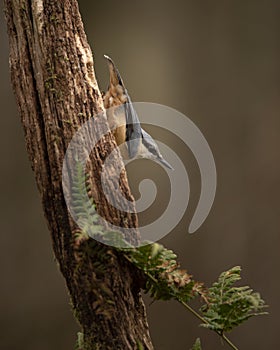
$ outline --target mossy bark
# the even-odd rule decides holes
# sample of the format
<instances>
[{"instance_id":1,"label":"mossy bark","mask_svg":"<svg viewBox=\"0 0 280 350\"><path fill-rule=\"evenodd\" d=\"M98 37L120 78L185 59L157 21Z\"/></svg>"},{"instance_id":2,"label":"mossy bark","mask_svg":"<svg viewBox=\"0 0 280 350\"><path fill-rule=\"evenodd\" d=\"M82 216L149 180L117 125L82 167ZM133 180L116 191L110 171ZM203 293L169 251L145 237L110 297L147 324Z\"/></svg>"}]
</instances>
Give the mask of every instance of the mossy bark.
<instances>
[{"instance_id":1,"label":"mossy bark","mask_svg":"<svg viewBox=\"0 0 280 350\"><path fill-rule=\"evenodd\" d=\"M42 201L44 211L52 238L54 253L67 284L75 313L83 332L83 350L96 349L138 349L138 343L142 344L144 349L153 349L149 334L144 306L140 294L140 281L130 265L112 249L92 240L82 241L74 238L77 228L68 212L63 195L61 178L63 158L70 140L81 124L103 110L103 101L95 77L92 54L87 41L76 0L4 0L10 46L10 58L11 78L24 130L27 149ZM100 169L106 157L115 147L115 141L108 129L108 134L91 155L91 161L88 167L92 186L92 194L98 210L101 215L115 224L134 228L130 231L137 237L137 214L119 212L106 201L100 186ZM113 165L109 172L111 192L120 185L126 197L132 199L125 172L120 179ZM105 118L100 117L99 123L108 128ZM116 193L115 201L122 201L122 196ZM115 160L121 162L121 157Z\"/></svg>"}]
</instances>

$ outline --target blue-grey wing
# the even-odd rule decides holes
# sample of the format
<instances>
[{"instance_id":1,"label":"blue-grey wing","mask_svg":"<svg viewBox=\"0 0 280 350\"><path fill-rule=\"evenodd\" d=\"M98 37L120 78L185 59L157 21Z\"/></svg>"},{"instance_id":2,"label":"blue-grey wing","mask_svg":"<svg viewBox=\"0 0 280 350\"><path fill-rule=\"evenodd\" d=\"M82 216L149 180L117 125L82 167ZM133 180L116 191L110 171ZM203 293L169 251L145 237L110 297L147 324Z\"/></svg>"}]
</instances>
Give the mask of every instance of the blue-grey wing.
<instances>
[{"instance_id":1,"label":"blue-grey wing","mask_svg":"<svg viewBox=\"0 0 280 350\"><path fill-rule=\"evenodd\" d=\"M128 101L124 104L126 120L126 139L128 151L129 158L133 158L137 155L139 147L141 142L142 136L142 131L140 122L136 112L130 99L128 97Z\"/></svg>"},{"instance_id":2,"label":"blue-grey wing","mask_svg":"<svg viewBox=\"0 0 280 350\"><path fill-rule=\"evenodd\" d=\"M148 152L154 156L154 159L161 163L168 168L172 170L174 170L172 166L163 158L158 147L158 146L155 141L146 131L142 129L142 142L144 146L148 151Z\"/></svg>"}]
</instances>

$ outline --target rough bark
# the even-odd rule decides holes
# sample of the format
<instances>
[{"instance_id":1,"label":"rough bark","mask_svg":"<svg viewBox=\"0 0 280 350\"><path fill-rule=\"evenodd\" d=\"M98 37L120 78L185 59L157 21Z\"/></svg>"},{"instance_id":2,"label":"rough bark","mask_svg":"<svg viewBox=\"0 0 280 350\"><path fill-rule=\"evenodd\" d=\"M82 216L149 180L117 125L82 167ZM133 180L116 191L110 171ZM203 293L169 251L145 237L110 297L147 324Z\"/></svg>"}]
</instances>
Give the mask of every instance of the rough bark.
<instances>
[{"instance_id":1,"label":"rough bark","mask_svg":"<svg viewBox=\"0 0 280 350\"><path fill-rule=\"evenodd\" d=\"M64 154L73 135L83 122L103 109L103 102L95 78L92 55L86 37L76 0L4 0L10 46L10 63L12 82L24 130L27 149L35 175L49 229L51 233L54 252L69 290L74 310L84 334L83 350L94 349L137 349L139 341L145 349L152 349L143 303L140 294L139 282L132 268L112 249L96 242L82 241L75 240L76 227L67 210L63 195L61 177ZM104 197L100 187L99 170L106 157L115 147L115 142L110 132L92 154L92 160L89 165L94 200L101 215L113 223L127 227L137 227L137 218L135 214L122 213L111 207ZM132 199L125 173L119 179L113 166L110 170L110 184L112 191L120 185L126 197ZM100 118L99 122L107 126L107 120ZM115 161L122 161L118 156ZM114 199L121 201L121 196ZM134 229L135 237L138 229Z\"/></svg>"}]
</instances>

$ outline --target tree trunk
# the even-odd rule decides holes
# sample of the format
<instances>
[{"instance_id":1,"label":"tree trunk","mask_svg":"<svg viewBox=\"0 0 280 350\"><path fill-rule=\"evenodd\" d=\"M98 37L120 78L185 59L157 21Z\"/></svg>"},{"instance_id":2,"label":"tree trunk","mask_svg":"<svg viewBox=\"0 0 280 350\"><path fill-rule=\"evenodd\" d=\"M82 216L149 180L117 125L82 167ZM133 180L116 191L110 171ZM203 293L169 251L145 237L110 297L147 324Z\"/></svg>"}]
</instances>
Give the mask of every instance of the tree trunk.
<instances>
[{"instance_id":1,"label":"tree trunk","mask_svg":"<svg viewBox=\"0 0 280 350\"><path fill-rule=\"evenodd\" d=\"M12 81L24 130L27 149L35 175L52 239L54 252L69 290L75 314L81 326L84 338L81 350L96 349L138 349L140 344L146 349L153 349L149 334L144 307L140 294L140 283L132 267L113 249L92 240L80 240L76 238L77 226L68 213L63 195L61 178L63 161L67 146L77 129L87 120L103 110L103 101L95 78L92 55L87 41L76 0L4 0L10 46L10 62ZM115 147L115 141L108 129L108 135L92 154L89 169L93 197L99 212L103 217L117 225L135 228L131 230L137 240L137 215L120 212L109 204L103 195L100 183L100 169L106 157ZM125 172L120 179L113 166L109 171L111 192L120 185L126 197L132 199ZM106 118L99 117L99 121L104 127L108 127ZM122 197L116 193L115 201L122 201ZM122 161L119 155L115 161Z\"/></svg>"}]
</instances>

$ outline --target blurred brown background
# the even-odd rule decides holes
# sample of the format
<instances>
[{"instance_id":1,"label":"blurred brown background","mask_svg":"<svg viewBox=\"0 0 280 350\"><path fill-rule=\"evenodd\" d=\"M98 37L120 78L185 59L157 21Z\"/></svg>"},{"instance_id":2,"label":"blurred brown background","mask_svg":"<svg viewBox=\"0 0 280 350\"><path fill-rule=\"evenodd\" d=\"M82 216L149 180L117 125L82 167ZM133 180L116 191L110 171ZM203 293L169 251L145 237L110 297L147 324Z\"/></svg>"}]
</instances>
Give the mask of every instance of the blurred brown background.
<instances>
[{"instance_id":1,"label":"blurred brown background","mask_svg":"<svg viewBox=\"0 0 280 350\"><path fill-rule=\"evenodd\" d=\"M107 67L103 58L104 53L111 55L117 64L133 99L137 101L157 102L177 109L192 119L205 135L213 151L218 173L218 187L214 205L208 218L196 234L188 235L186 230L199 195L199 173L189 151L184 149L176 140L172 140L174 147L187 164L191 182L191 205L182 221L162 242L177 252L182 263L196 278L209 284L224 270L234 265L243 266L243 284L249 284L260 292L270 306L270 315L250 320L231 334L231 339L242 349L257 349L280 348L279 329L279 303L280 283L278 279L280 236L279 214L280 142L280 101L279 97L280 79L280 1L190 1L108 1L80 1L80 7L95 58L97 76L102 89L106 88L108 77ZM12 350L48 350L73 349L78 327L73 319L64 282L54 262L50 238L42 212L39 198L24 146L23 134L9 81L8 64L8 47L4 19L1 15L1 51L0 60L1 80L0 89L2 110L1 123L1 243L0 266L1 271L0 310L1 348ZM217 336L197 327L199 323L175 302L156 302L146 307L156 350L188 350L198 335L202 338L203 349L223 349ZM134 169L131 165L131 177Z\"/></svg>"}]
</instances>

